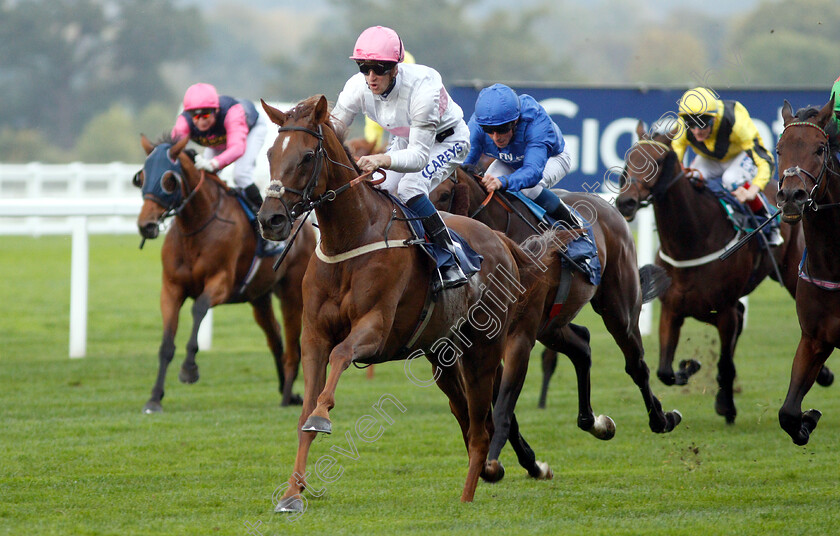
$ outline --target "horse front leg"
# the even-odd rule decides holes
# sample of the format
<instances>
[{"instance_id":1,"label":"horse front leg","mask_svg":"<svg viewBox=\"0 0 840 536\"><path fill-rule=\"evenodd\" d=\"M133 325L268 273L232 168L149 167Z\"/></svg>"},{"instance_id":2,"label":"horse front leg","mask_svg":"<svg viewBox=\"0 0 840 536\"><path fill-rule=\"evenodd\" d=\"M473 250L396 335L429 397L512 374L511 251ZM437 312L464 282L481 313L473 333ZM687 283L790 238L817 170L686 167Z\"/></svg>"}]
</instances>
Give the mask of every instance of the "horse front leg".
<instances>
[{"instance_id":1,"label":"horse front leg","mask_svg":"<svg viewBox=\"0 0 840 536\"><path fill-rule=\"evenodd\" d=\"M742 310L736 307L732 307L728 310L718 312L716 323L720 339L720 354L718 362L718 371L717 380L719 387L715 400L715 410L718 415L724 416L727 424L734 424L737 413L734 401L734 380L736 376L736 370L734 362L734 355L739 335L743 315Z\"/></svg>"},{"instance_id":2,"label":"horse front leg","mask_svg":"<svg viewBox=\"0 0 840 536\"><path fill-rule=\"evenodd\" d=\"M461 502L472 502L480 475L485 469L490 441L490 434L488 430L488 416L491 410L495 374L502 357L503 348L501 343L483 348L474 348L458 362L462 371L468 406L469 422L468 440L469 468L461 498Z\"/></svg>"},{"instance_id":3,"label":"horse front leg","mask_svg":"<svg viewBox=\"0 0 840 536\"><path fill-rule=\"evenodd\" d=\"M143 412L147 414L163 412L161 401L164 396L164 387L167 370L174 356L175 350L175 337L177 332L180 309L185 299L183 294L179 289L163 287L161 294L161 310L163 321L163 333L158 355L159 367L156 381L151 392L151 396L144 406Z\"/></svg>"},{"instance_id":4,"label":"horse front leg","mask_svg":"<svg viewBox=\"0 0 840 536\"><path fill-rule=\"evenodd\" d=\"M324 388L326 376L326 370L329 353L329 346L326 339L310 337L304 332L302 339L305 349L301 359L304 382L304 392L302 408L297 427L299 443L292 474L288 481L288 486L284 493L275 505L275 513L297 513L305 511L305 505L302 493L306 486L306 472L307 458L311 445L317 434L301 430L305 422L316 406L316 399L318 395Z\"/></svg>"},{"instance_id":5,"label":"horse front leg","mask_svg":"<svg viewBox=\"0 0 840 536\"><path fill-rule=\"evenodd\" d=\"M797 348L792 367L789 388L785 399L779 411L779 420L781 428L788 434L796 445L804 445L808 443L811 433L816 427L821 414L817 409L811 409L802 413L801 406L802 401L812 386L825 362L833 350L832 346L820 341L808 337L803 334Z\"/></svg>"},{"instance_id":6,"label":"horse front leg","mask_svg":"<svg viewBox=\"0 0 840 536\"><path fill-rule=\"evenodd\" d=\"M335 406L335 392L341 375L355 359L362 359L376 355L382 349L384 337L384 328L380 319L389 317L377 314L370 314L359 321L351 331L347 338L332 350L329 357L330 371L324 388L318 397L317 405L304 424L302 430L326 433L331 433L331 423L328 412Z\"/></svg>"},{"instance_id":7,"label":"horse front leg","mask_svg":"<svg viewBox=\"0 0 840 536\"><path fill-rule=\"evenodd\" d=\"M200 295L195 301L191 310L193 322L191 333L186 347L187 353L184 361L179 372L179 379L182 383L189 384L196 383L199 379L199 375L198 366L195 359L198 351L198 334L201 322L202 322L211 306L211 296L205 292Z\"/></svg>"}]
</instances>

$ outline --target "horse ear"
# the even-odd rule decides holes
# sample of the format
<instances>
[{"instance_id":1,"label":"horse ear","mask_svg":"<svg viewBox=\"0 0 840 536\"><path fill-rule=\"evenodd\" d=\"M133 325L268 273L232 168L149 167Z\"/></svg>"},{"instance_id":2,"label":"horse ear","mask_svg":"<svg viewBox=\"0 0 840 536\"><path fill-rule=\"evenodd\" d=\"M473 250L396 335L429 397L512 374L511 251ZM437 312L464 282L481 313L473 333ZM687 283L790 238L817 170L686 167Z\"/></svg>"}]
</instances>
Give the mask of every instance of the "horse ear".
<instances>
[{"instance_id":1,"label":"horse ear","mask_svg":"<svg viewBox=\"0 0 840 536\"><path fill-rule=\"evenodd\" d=\"M171 160L176 160L186 146L189 141L189 137L183 137L178 141L170 148L168 153Z\"/></svg>"},{"instance_id":2,"label":"horse ear","mask_svg":"<svg viewBox=\"0 0 840 536\"><path fill-rule=\"evenodd\" d=\"M154 149L154 145L146 138L144 134L141 134L141 145L148 156Z\"/></svg>"},{"instance_id":3,"label":"horse ear","mask_svg":"<svg viewBox=\"0 0 840 536\"><path fill-rule=\"evenodd\" d=\"M329 118L329 108L327 99L324 95L320 95L320 98L319 98L312 115L313 123L316 124L322 124L327 122Z\"/></svg>"},{"instance_id":4,"label":"horse ear","mask_svg":"<svg viewBox=\"0 0 840 536\"><path fill-rule=\"evenodd\" d=\"M790 103L785 99L783 106L781 110L781 114L783 119L783 123L786 124L793 120L794 118L792 107Z\"/></svg>"},{"instance_id":5,"label":"horse ear","mask_svg":"<svg viewBox=\"0 0 840 536\"><path fill-rule=\"evenodd\" d=\"M288 118L287 114L284 113L278 109L271 106L262 99L260 99L262 106L270 120L275 124L279 126L282 126Z\"/></svg>"},{"instance_id":6,"label":"horse ear","mask_svg":"<svg viewBox=\"0 0 840 536\"><path fill-rule=\"evenodd\" d=\"M644 139L645 134L646 134L645 130L645 126L643 121L639 120L636 127L636 133L638 137L639 140Z\"/></svg>"},{"instance_id":7,"label":"horse ear","mask_svg":"<svg viewBox=\"0 0 840 536\"><path fill-rule=\"evenodd\" d=\"M832 97L828 103L822 108L816 117L816 121L820 126L825 127L828 123L832 116L834 112L834 97L832 94Z\"/></svg>"}]
</instances>

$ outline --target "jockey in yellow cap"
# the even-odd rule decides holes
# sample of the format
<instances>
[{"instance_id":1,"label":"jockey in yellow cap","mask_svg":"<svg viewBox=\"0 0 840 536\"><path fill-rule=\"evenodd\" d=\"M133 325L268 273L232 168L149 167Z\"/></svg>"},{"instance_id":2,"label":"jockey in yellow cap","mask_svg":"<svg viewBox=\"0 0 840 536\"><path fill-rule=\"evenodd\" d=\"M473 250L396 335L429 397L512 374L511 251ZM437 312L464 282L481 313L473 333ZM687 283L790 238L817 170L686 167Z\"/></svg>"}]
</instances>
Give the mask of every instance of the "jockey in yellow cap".
<instances>
[{"instance_id":1,"label":"jockey in yellow cap","mask_svg":"<svg viewBox=\"0 0 840 536\"><path fill-rule=\"evenodd\" d=\"M707 179L721 180L725 189L731 192L738 201L750 207L753 212L761 214L766 213L766 208L758 194L769 182L775 166L773 158L765 147L758 130L745 107L739 102L732 100L721 100L712 90L699 86L685 92L679 102L678 114L682 122L678 135L673 139L672 146L681 162L689 145L697 155L691 166ZM782 239L777 227L769 238L770 245L781 245Z\"/></svg>"}]
</instances>

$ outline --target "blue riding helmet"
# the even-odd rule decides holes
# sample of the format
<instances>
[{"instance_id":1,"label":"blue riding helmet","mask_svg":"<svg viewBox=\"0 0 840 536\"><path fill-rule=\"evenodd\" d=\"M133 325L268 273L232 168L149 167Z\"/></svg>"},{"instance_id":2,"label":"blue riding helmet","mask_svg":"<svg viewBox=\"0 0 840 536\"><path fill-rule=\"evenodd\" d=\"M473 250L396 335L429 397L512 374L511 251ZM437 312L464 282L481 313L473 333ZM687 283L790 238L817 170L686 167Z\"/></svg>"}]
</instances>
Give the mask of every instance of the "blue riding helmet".
<instances>
[{"instance_id":1,"label":"blue riding helmet","mask_svg":"<svg viewBox=\"0 0 840 536\"><path fill-rule=\"evenodd\" d=\"M143 169L144 179L142 186L143 198L153 200L166 209L174 208L183 198L181 187L182 168L179 159L173 162L169 156L170 143L162 143L155 147L153 151L147 156ZM174 174L176 181L176 186L172 191L168 191L164 185L164 179L168 173Z\"/></svg>"},{"instance_id":2,"label":"blue riding helmet","mask_svg":"<svg viewBox=\"0 0 840 536\"><path fill-rule=\"evenodd\" d=\"M520 114L520 104L519 99L514 90L505 85L497 83L480 91L477 99L474 113L476 121L479 125L496 126L512 122L519 118Z\"/></svg>"}]
</instances>

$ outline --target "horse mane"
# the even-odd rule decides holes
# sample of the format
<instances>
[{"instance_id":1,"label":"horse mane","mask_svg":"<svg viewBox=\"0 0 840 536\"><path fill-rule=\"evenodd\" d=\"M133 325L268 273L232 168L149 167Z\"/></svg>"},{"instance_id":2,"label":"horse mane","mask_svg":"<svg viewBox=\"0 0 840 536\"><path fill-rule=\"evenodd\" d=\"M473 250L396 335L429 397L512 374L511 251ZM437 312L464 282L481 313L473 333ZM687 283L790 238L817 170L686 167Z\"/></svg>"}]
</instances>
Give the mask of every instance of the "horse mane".
<instances>
[{"instance_id":1,"label":"horse mane","mask_svg":"<svg viewBox=\"0 0 840 536\"><path fill-rule=\"evenodd\" d=\"M832 120L824 129L829 138L829 146L832 152L837 152L840 148L840 126L838 120ZM806 121L814 117L819 114L820 108L816 106L808 106L797 110L795 115L796 121Z\"/></svg>"},{"instance_id":2,"label":"horse mane","mask_svg":"<svg viewBox=\"0 0 840 536\"><path fill-rule=\"evenodd\" d=\"M300 101L290 110L287 113L290 120L295 120L304 119L310 116L322 95L314 95ZM333 127L331 122L329 121L322 125L331 130L336 137L340 142L345 152L355 171L361 175L361 172L353 158L349 149ZM328 108L331 112L333 106L328 103Z\"/></svg>"}]
</instances>

